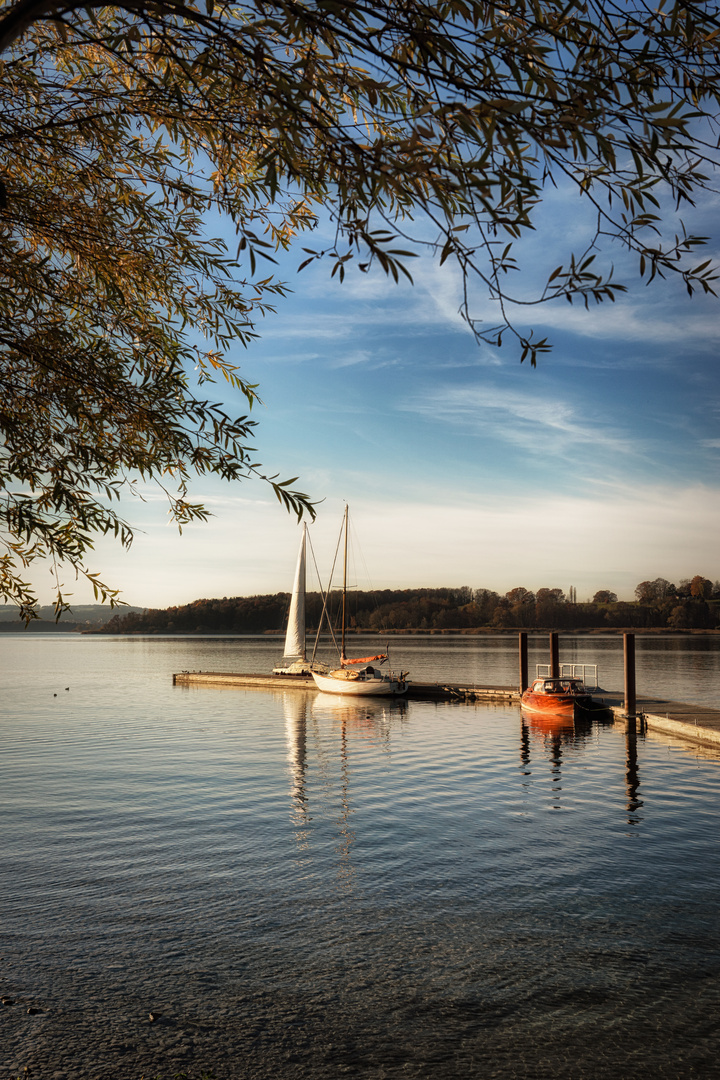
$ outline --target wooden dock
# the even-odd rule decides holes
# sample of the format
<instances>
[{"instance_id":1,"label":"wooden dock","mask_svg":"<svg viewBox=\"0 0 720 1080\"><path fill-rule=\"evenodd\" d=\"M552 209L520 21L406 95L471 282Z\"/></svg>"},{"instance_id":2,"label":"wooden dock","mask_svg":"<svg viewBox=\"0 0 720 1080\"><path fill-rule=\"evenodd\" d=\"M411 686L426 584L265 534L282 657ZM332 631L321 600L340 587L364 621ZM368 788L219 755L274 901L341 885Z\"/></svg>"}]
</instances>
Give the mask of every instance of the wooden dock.
<instances>
[{"instance_id":1,"label":"wooden dock","mask_svg":"<svg viewBox=\"0 0 720 1080\"><path fill-rule=\"evenodd\" d=\"M720 710L705 706L678 702L654 697L638 696L636 706L636 716L647 730L660 732L720 749ZM625 713L622 693L607 693L603 695L605 704L611 709L615 723L627 726L628 718Z\"/></svg>"},{"instance_id":2,"label":"wooden dock","mask_svg":"<svg viewBox=\"0 0 720 1080\"><path fill-rule=\"evenodd\" d=\"M173 684L183 686L231 686L262 689L315 689L315 684L311 676L289 675L276 675L245 673L208 672L198 671L184 671L173 675Z\"/></svg>"},{"instance_id":3,"label":"wooden dock","mask_svg":"<svg viewBox=\"0 0 720 1080\"><path fill-rule=\"evenodd\" d=\"M292 675L273 675L252 673L186 672L173 674L173 684L183 686L232 686L262 689L282 689L317 690L312 676ZM509 686L477 686L473 684L462 684L450 685L438 683L428 683L410 682L405 698L421 700L454 700L475 701L488 700L520 703L520 695L516 688Z\"/></svg>"},{"instance_id":4,"label":"wooden dock","mask_svg":"<svg viewBox=\"0 0 720 1080\"><path fill-rule=\"evenodd\" d=\"M648 696L637 696L636 715L645 728L720 749L720 710L705 706L682 703ZM173 684L180 686L203 686L244 687L250 689L293 690L316 690L315 684L311 676L273 675L258 673L191 672L185 671L173 675ZM519 705L521 696L517 688L510 686L485 686L473 684L455 684L410 682L406 698L414 700L459 701L472 702L493 701ZM615 723L627 726L622 692L608 691L593 697L599 707L605 707L612 715Z\"/></svg>"}]
</instances>

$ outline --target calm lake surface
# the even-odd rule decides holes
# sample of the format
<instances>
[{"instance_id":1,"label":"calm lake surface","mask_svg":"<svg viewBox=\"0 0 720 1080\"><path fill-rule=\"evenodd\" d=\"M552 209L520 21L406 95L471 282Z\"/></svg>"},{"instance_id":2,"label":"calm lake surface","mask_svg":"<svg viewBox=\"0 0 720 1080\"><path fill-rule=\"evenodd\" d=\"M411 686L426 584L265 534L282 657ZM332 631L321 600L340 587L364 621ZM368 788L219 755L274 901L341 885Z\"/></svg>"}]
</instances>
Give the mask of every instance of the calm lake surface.
<instances>
[{"instance_id":1,"label":"calm lake surface","mask_svg":"<svg viewBox=\"0 0 720 1080\"><path fill-rule=\"evenodd\" d=\"M283 646L266 638L121 638L2 634L0 682L0 992L0 1078L9 1080L29 1065L36 1080L130 1080L212 1070L219 1080L432 1077L604 1078L717 1076L719 1071L720 945L720 755L656 734L635 737L602 722L554 730L533 725L516 707L393 701L350 703L312 692L172 687L174 670L270 671ZM516 683L515 637L393 637L393 662L419 680ZM638 637L638 691L720 707L720 637ZM561 660L599 663L602 687L622 687L622 638L562 636ZM531 640L531 666L547 660L547 636ZM379 639L357 639L358 651L377 648Z\"/></svg>"}]
</instances>

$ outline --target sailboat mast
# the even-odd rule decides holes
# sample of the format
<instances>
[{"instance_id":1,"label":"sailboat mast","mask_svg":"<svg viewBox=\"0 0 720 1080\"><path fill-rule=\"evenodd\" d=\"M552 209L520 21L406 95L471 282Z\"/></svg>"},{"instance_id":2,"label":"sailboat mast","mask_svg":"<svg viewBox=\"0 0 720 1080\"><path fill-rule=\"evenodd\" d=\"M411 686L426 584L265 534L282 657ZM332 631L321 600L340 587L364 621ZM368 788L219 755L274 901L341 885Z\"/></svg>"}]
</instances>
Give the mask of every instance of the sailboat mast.
<instances>
[{"instance_id":1,"label":"sailboat mast","mask_svg":"<svg viewBox=\"0 0 720 1080\"><path fill-rule=\"evenodd\" d=\"M305 610L306 600L306 555L307 533L307 525L304 521L303 526L302 543L301 547L302 553L302 576L300 588L301 603L302 649L302 658L304 662L307 659L306 654L306 614Z\"/></svg>"},{"instance_id":2,"label":"sailboat mast","mask_svg":"<svg viewBox=\"0 0 720 1080\"><path fill-rule=\"evenodd\" d=\"M343 580L342 611L341 653L341 663L345 661L346 657L345 644L346 622L346 601L347 579L347 562L348 540L348 507L346 503L344 518L344 528L345 532L344 539L344 557Z\"/></svg>"}]
</instances>

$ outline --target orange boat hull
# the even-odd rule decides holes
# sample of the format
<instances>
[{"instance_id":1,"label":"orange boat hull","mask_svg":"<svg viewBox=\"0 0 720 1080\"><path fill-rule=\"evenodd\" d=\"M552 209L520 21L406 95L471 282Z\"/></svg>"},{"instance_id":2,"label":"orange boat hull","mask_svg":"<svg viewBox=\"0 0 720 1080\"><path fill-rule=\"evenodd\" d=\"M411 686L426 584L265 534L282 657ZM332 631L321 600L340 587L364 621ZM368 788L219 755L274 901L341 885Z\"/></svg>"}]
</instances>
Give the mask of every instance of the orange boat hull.
<instances>
[{"instance_id":1,"label":"orange boat hull","mask_svg":"<svg viewBox=\"0 0 720 1080\"><path fill-rule=\"evenodd\" d=\"M591 704L591 698L586 695L538 694L528 690L522 696L521 703L522 709L528 712L548 716L553 716L574 718L576 710L587 710Z\"/></svg>"}]
</instances>

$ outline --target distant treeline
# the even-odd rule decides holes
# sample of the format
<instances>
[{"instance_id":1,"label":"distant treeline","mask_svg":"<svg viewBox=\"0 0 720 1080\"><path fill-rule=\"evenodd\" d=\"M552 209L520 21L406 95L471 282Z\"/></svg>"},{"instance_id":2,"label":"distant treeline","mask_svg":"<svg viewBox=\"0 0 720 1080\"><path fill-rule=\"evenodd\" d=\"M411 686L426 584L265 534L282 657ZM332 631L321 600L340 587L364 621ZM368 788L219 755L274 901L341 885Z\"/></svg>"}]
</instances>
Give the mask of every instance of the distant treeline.
<instances>
[{"instance_id":1,"label":"distant treeline","mask_svg":"<svg viewBox=\"0 0 720 1080\"><path fill-rule=\"evenodd\" d=\"M50 605L40 606L37 610L38 617L27 624L20 618L18 608L13 605L8 604L0 606L0 632L61 633L78 632L102 629L107 621L108 613L107 605L98 604L88 605L73 605L70 610L64 612L59 621L55 622L55 608ZM130 612L143 613L143 608L131 606L122 609L126 615Z\"/></svg>"},{"instance_id":2,"label":"distant treeline","mask_svg":"<svg viewBox=\"0 0 720 1080\"><path fill-rule=\"evenodd\" d=\"M590 602L580 603L568 599L560 588L543 588L534 593L520 586L503 595L488 589L454 588L387 590L372 592L354 591L349 598L349 627L358 631L463 630L487 628L508 629L586 629L625 628L720 629L720 584L698 575L676 586L662 579L640 583L635 591L637 602L621 602L610 590L599 590ZM198 600L183 606L115 614L104 627L102 632L157 634L188 633L278 633L284 630L290 599L288 592L269 595ZM306 598L306 622L310 634L316 629L321 616L322 600L320 593L309 593ZM332 593L330 618L337 624L338 594Z\"/></svg>"}]
</instances>

